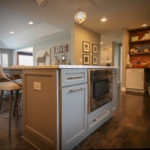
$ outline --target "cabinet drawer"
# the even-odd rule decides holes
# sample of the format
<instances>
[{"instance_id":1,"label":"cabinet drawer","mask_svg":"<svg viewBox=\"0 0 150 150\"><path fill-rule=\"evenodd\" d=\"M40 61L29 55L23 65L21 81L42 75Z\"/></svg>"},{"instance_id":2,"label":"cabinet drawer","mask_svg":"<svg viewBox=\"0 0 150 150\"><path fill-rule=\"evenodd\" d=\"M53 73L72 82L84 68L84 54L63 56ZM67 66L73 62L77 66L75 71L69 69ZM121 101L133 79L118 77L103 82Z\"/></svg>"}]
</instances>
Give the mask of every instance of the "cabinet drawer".
<instances>
[{"instance_id":1,"label":"cabinet drawer","mask_svg":"<svg viewBox=\"0 0 150 150\"><path fill-rule=\"evenodd\" d=\"M88 115L88 131L89 131L98 127L104 123L112 114L111 108L112 106L112 102L109 103L105 105L99 109L95 111Z\"/></svg>"},{"instance_id":2,"label":"cabinet drawer","mask_svg":"<svg viewBox=\"0 0 150 150\"><path fill-rule=\"evenodd\" d=\"M87 69L61 69L61 85L62 87L67 86L79 84L86 83L87 81Z\"/></svg>"},{"instance_id":3,"label":"cabinet drawer","mask_svg":"<svg viewBox=\"0 0 150 150\"><path fill-rule=\"evenodd\" d=\"M130 73L144 73L144 69L142 68L137 69L136 67L136 69L132 68L133 69L127 69L127 72Z\"/></svg>"}]
</instances>

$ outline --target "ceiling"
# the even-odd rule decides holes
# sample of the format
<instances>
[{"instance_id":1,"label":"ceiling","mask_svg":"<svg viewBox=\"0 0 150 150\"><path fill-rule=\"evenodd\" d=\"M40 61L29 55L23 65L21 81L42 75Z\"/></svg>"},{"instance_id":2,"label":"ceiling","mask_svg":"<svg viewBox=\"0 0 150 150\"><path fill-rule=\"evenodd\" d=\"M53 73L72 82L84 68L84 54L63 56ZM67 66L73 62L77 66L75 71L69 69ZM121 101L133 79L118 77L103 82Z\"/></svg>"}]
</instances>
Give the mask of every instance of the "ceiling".
<instances>
[{"instance_id":1,"label":"ceiling","mask_svg":"<svg viewBox=\"0 0 150 150\"><path fill-rule=\"evenodd\" d=\"M49 1L47 5L42 7L37 6L33 0L0 0L0 39L4 44L4 46L14 48L19 47L19 43L23 42L26 43L29 41L38 39L38 38L55 33L55 32L59 32L66 28L74 22L74 16L75 12L79 7L87 12L87 18L84 26L96 32L101 33L106 33L114 31L119 31L125 29L129 29L141 27L142 24L146 23L150 26L150 0L47 0ZM104 16L108 18L108 21L104 23L99 22L100 18ZM32 26L29 26L27 22L31 20L36 23ZM14 35L10 35L8 32L12 30L16 31Z\"/></svg>"}]
</instances>

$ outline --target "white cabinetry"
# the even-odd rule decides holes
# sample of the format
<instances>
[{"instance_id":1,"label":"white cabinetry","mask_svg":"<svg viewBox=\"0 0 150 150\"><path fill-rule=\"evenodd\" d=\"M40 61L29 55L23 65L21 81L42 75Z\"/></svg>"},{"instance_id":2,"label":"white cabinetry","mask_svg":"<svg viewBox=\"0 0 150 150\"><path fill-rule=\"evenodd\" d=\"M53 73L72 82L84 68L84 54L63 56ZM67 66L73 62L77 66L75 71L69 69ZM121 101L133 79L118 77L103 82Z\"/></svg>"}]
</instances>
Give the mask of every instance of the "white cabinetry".
<instances>
[{"instance_id":1,"label":"white cabinetry","mask_svg":"<svg viewBox=\"0 0 150 150\"><path fill-rule=\"evenodd\" d=\"M86 69L82 70L78 69L77 70L72 72L71 70L63 70L62 74L65 75L61 77L63 77L62 84L62 94L61 110L62 120L62 149L65 150L72 149L75 145L79 143L87 133L87 93L87 71ZM77 85L73 85L76 84L77 82ZM76 83L75 81L76 79Z\"/></svg>"},{"instance_id":2,"label":"white cabinetry","mask_svg":"<svg viewBox=\"0 0 150 150\"><path fill-rule=\"evenodd\" d=\"M101 125L107 121L112 115L111 106L112 108L112 102L109 103L101 107L88 115L88 132L94 131L96 128L100 127L100 125Z\"/></svg>"},{"instance_id":3,"label":"white cabinetry","mask_svg":"<svg viewBox=\"0 0 150 150\"><path fill-rule=\"evenodd\" d=\"M126 69L126 86L127 90L130 89L132 89L144 91L144 70L143 68L135 69L131 68L133 69Z\"/></svg>"}]
</instances>

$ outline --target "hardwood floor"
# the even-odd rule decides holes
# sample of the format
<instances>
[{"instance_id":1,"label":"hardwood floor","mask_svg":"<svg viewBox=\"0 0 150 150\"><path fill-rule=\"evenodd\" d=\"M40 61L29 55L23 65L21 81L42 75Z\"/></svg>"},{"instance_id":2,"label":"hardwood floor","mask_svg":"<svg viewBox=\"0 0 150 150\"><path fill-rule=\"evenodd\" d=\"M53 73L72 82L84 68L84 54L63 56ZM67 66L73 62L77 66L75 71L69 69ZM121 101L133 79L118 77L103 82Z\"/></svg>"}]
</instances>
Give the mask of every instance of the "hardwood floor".
<instances>
[{"instance_id":1,"label":"hardwood floor","mask_svg":"<svg viewBox=\"0 0 150 150\"><path fill-rule=\"evenodd\" d=\"M35 149L21 138L22 136L22 124L23 126L22 117L22 105L20 100L19 107L19 119L17 120L15 116L14 118L12 114L12 134L10 138L8 135L8 103L8 95L9 94L5 93L3 101L2 110L2 112L0 112L0 150L35 150ZM13 100L12 109L14 106L14 102ZM20 96L19 101L21 98ZM13 112L12 113L13 115Z\"/></svg>"},{"instance_id":2,"label":"hardwood floor","mask_svg":"<svg viewBox=\"0 0 150 150\"><path fill-rule=\"evenodd\" d=\"M148 95L144 95L144 96L136 94L125 93L121 93L119 103L119 107L117 111L111 119L98 129L96 131L77 146L73 149L75 150L92 149L114 149L137 148L150 148L150 96ZM34 148L27 143L21 138L22 134L22 117L20 117L18 121L16 118L13 118L12 125L12 136L10 139L8 136L8 120L1 117L7 117L8 115L8 111L4 111L5 110L7 109L8 100L8 96L6 94L4 101L3 108L4 113L0 113L0 150L34 150Z\"/></svg>"},{"instance_id":3,"label":"hardwood floor","mask_svg":"<svg viewBox=\"0 0 150 150\"><path fill-rule=\"evenodd\" d=\"M139 148L150 148L150 96L146 95L145 96L122 93L120 97L119 106L118 110L111 119L107 122L91 135L75 148L73 149L75 150L88 149L118 149Z\"/></svg>"}]
</instances>

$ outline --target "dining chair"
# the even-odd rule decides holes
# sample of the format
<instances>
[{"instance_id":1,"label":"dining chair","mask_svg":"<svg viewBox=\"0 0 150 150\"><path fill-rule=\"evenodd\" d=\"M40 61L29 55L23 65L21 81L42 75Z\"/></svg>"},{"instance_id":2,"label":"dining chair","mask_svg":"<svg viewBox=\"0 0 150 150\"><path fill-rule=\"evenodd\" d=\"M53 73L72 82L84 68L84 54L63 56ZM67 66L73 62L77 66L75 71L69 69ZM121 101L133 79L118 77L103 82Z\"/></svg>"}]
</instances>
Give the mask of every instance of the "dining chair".
<instances>
[{"instance_id":1,"label":"dining chair","mask_svg":"<svg viewBox=\"0 0 150 150\"><path fill-rule=\"evenodd\" d=\"M22 89L22 84L15 81L7 77L4 73L1 66L0 67L0 78L4 79L6 81L0 82L0 83L1 98L0 99L0 110L2 106L3 92L5 91L9 91L9 136L11 136L11 120L12 104L12 97L13 91L16 91L16 97L15 104L15 108L18 107L17 104L17 102L19 91L20 90ZM17 111L17 119L18 117L18 109ZM14 108L14 112L15 114L15 110Z\"/></svg>"}]
</instances>

